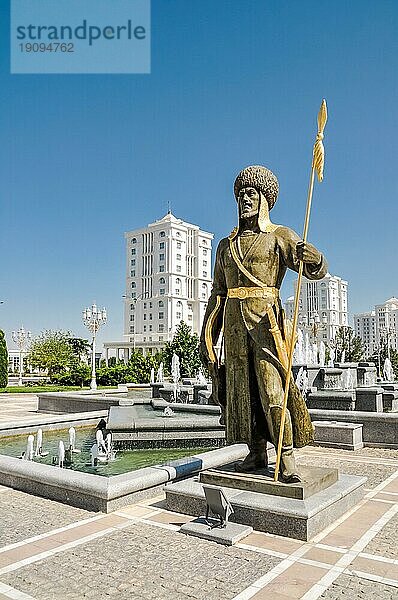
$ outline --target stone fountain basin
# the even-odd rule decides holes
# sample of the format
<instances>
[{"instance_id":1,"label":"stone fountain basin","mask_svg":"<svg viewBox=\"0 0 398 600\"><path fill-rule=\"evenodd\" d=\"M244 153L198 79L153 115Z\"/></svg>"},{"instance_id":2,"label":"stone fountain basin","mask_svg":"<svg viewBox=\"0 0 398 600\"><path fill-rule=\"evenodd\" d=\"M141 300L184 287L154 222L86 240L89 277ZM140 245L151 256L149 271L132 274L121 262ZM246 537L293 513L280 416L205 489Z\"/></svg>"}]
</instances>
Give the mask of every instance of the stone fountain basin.
<instances>
[{"instance_id":1,"label":"stone fountain basin","mask_svg":"<svg viewBox=\"0 0 398 600\"><path fill-rule=\"evenodd\" d=\"M245 457L249 451L246 444L236 444L168 462L164 464L144 468L131 472L106 478L98 475L74 471L0 455L0 484L29 493L93 511L111 512L123 506L160 492L166 483L201 471L230 463Z\"/></svg>"}]
</instances>

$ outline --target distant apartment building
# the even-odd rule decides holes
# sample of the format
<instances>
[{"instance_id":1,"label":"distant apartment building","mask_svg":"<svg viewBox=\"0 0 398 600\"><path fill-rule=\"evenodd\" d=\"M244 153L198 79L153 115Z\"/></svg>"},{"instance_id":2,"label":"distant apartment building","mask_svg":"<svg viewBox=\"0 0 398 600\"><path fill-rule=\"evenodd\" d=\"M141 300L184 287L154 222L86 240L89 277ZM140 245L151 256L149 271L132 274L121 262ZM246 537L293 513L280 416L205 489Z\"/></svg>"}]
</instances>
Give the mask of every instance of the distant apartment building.
<instances>
[{"instance_id":1,"label":"distant apartment building","mask_svg":"<svg viewBox=\"0 0 398 600\"><path fill-rule=\"evenodd\" d=\"M326 343L334 339L339 328L348 325L348 282L339 277L328 273L325 277L319 280L309 280L304 277L301 289L299 303L299 327L305 330L305 325L310 326L314 321L318 321L319 328L316 334L317 340L322 340ZM294 297L289 297L285 304L286 317L293 319ZM294 287L298 284L296 279Z\"/></svg>"},{"instance_id":2,"label":"distant apartment building","mask_svg":"<svg viewBox=\"0 0 398 600\"><path fill-rule=\"evenodd\" d=\"M376 305L372 311L354 315L354 326L355 334L361 338L366 347L367 354L371 355L378 350L380 346L388 342L389 346L398 351L398 299L393 297L382 304Z\"/></svg>"},{"instance_id":3,"label":"distant apartment building","mask_svg":"<svg viewBox=\"0 0 398 600\"><path fill-rule=\"evenodd\" d=\"M212 285L212 276L211 271L213 234L201 230L198 226L182 221L169 212L161 219L150 224L146 227L125 233L126 249L126 289L124 303L124 342L107 342L103 345L107 356L109 349L116 349L119 358L122 351L123 358L128 357L132 350L137 349L145 353L153 353L162 348L167 341L171 340L179 323L183 320L192 328L192 332L199 334Z\"/></svg>"}]
</instances>

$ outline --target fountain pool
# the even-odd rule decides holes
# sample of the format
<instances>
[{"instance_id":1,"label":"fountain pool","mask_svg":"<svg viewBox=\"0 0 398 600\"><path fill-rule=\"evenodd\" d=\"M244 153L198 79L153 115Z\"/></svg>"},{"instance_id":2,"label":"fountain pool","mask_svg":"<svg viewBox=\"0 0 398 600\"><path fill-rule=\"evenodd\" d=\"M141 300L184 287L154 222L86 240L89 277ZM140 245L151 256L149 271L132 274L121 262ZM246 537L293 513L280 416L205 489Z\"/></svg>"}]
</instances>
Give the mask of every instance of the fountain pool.
<instances>
[{"instance_id":1,"label":"fountain pool","mask_svg":"<svg viewBox=\"0 0 398 600\"><path fill-rule=\"evenodd\" d=\"M109 477L133 471L145 467L149 467L154 465L165 464L169 461L183 457L198 451L203 452L203 448L199 450L195 447L155 449L140 449L116 452L116 460L106 463L99 463L96 467L91 466L90 457L90 448L96 440L96 429L92 427L76 428L76 448L82 451L73 455L73 466L67 468L76 471ZM58 448L60 440L64 442L65 448L69 448L69 438L68 429L63 430L43 432L42 452L49 452L46 456L34 458L34 462L39 464L52 465L53 457L58 457ZM16 436L0 438L0 454L18 458L26 450L27 436L21 434ZM136 406L141 416L157 419L162 415L144 406Z\"/></svg>"}]
</instances>

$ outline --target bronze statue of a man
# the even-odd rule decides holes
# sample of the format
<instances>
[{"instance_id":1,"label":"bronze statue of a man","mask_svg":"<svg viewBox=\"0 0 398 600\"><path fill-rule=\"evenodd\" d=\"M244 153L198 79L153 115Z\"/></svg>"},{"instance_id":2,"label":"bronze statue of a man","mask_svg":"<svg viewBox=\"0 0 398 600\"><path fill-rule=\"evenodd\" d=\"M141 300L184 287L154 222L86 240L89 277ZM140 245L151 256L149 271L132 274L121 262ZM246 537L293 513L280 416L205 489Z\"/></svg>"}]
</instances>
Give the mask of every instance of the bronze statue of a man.
<instances>
[{"instance_id":1,"label":"bronze statue of a man","mask_svg":"<svg viewBox=\"0 0 398 600\"><path fill-rule=\"evenodd\" d=\"M300 259L304 264L304 276L310 279L319 279L325 276L328 268L324 257L312 244L302 242L296 233L287 227L270 222L269 213L276 201L279 189L277 178L270 170L262 166L249 166L241 171L235 180L234 189L239 211L239 225L228 237L221 240L218 246L214 271L214 281L203 324L200 349L202 360L213 374L217 372L218 362L213 349L223 328L225 364L225 389L221 392L220 382L213 378L213 388L224 413L227 444L246 442L251 452L237 469L248 472L267 466L266 444L269 439L277 447L287 363L286 357L290 338L279 295L279 290L287 268L298 271ZM313 440L313 429L306 405L295 384L292 380L289 387L288 406L284 431L280 470L282 480L290 482L299 481L300 477L296 468L293 447L302 447Z\"/></svg>"}]
</instances>

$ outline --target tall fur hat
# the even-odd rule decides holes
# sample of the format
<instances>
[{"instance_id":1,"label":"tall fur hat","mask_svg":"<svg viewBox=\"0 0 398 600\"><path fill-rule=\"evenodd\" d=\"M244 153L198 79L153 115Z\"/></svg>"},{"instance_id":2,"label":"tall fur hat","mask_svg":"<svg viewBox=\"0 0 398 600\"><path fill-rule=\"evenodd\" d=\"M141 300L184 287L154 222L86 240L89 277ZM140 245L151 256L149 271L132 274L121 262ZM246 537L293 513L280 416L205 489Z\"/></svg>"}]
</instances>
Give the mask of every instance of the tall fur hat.
<instances>
[{"instance_id":1,"label":"tall fur hat","mask_svg":"<svg viewBox=\"0 0 398 600\"><path fill-rule=\"evenodd\" d=\"M279 185L276 176L266 167L256 165L258 166L248 166L239 173L234 182L234 191L235 197L238 201L239 190L244 187L253 187L264 196L268 204L268 210L272 209L276 202L279 190Z\"/></svg>"}]
</instances>

